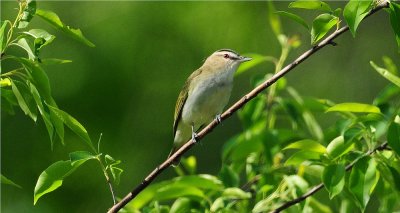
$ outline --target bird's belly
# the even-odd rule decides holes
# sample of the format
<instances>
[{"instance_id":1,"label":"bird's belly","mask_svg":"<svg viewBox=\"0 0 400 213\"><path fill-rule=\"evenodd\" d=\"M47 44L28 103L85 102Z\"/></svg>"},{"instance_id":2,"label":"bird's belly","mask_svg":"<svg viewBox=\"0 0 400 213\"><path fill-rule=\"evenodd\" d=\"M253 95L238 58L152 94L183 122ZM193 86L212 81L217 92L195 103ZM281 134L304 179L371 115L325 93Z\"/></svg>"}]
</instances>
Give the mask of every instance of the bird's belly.
<instances>
[{"instance_id":1,"label":"bird's belly","mask_svg":"<svg viewBox=\"0 0 400 213\"><path fill-rule=\"evenodd\" d=\"M186 102L182 112L182 121L188 125L194 124L196 129L205 124L209 123L216 115L221 113L223 109L229 100L230 95L232 88L232 84L224 83L226 84L216 83L212 84L208 83L201 87L196 88L189 96Z\"/></svg>"}]
</instances>

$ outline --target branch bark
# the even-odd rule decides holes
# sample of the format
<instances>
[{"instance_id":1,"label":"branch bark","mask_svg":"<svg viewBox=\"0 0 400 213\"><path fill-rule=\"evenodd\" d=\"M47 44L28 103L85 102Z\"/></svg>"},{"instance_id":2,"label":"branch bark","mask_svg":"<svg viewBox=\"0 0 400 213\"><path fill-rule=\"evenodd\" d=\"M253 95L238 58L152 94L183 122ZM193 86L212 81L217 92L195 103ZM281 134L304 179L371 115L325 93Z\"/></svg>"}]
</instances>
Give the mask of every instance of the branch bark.
<instances>
[{"instance_id":1,"label":"branch bark","mask_svg":"<svg viewBox=\"0 0 400 213\"><path fill-rule=\"evenodd\" d=\"M335 46L336 44L333 40L350 29L347 25L335 31L315 46L305 52L296 59L274 75L268 80L261 84L245 95L241 99L235 103L221 115L221 122L230 117L238 110L244 106L248 102L254 98L263 91L269 87L282 77L288 73L309 57L327 45L331 45ZM134 198L143 190L160 174L171 165L173 161L181 156L191 148L195 143L194 141L190 140L171 156L157 167L138 185L129 193L116 204L109 209L108 213L113 213L117 212L121 209ZM197 141L199 141L212 131L212 130L221 123L215 120L201 130L198 134ZM388 2L384 1L377 5L377 7L370 11L368 15L365 18L384 8L388 7ZM316 186L320 188L314 189L317 191L324 186ZM312 192L309 196L316 192Z\"/></svg>"},{"instance_id":2,"label":"branch bark","mask_svg":"<svg viewBox=\"0 0 400 213\"><path fill-rule=\"evenodd\" d=\"M283 204L279 207L269 213L278 213L296 204L301 202L307 198L311 196L320 190L324 187L323 183L321 183L317 185L313 187L313 188L303 195L299 197L289 201ZM386 142L385 142L374 149L367 152L366 154L359 158L353 161L353 162L346 166L345 171L346 169L346 172L351 170L357 161L366 156L368 156L374 153L379 150L383 150L387 147L388 143Z\"/></svg>"}]
</instances>

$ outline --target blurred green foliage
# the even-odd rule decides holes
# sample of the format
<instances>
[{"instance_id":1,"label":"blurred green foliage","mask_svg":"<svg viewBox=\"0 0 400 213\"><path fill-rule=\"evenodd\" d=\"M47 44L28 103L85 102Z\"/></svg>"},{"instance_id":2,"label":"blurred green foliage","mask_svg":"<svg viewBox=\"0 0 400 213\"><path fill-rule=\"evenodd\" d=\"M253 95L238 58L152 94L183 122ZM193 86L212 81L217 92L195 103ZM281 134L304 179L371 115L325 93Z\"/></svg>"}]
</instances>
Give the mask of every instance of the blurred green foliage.
<instances>
[{"instance_id":1,"label":"blurred green foliage","mask_svg":"<svg viewBox=\"0 0 400 213\"><path fill-rule=\"evenodd\" d=\"M29 27L44 29L57 36L52 44L41 51L42 57L69 59L73 63L44 66L50 79L53 97L57 100L58 106L79 120L86 128L93 139L103 132L102 149L121 160L124 171L120 185L116 186L117 195L124 195L161 161L165 159L172 143L172 120L176 97L187 76L200 65L205 57L218 48L232 48L244 54L253 53L278 57L280 53L280 46L269 24L268 2L37 2L39 8L56 12L64 22L80 28L97 48L88 48L56 31L40 20L33 19ZM326 48L311 58L286 77L286 84L294 89L283 95L282 103L291 119L299 119L296 125L305 131L303 136L312 136L314 140L321 141L320 128L310 125L310 111L319 111L314 116L320 123L322 129L333 125L337 118L330 113L321 113L326 109L315 103L315 99L302 97L313 97L333 100L337 102L354 102L371 103L381 90L388 82L378 75L367 62L380 60L383 55L398 59L396 43L386 14L378 13L358 26L356 39L348 33L337 39L338 46ZM56 142L52 151L44 123L40 121L34 124L17 109L14 116L1 111L1 151L2 173L22 187L1 186L3 212L96 212L103 211L112 205L112 199L98 165L88 162L67 179L62 187L34 206L32 192L39 174L53 162L68 159L68 153L86 148L80 138L68 131L65 135L65 147ZM216 174L221 170L220 176L226 188L221 195L224 199L247 199L248 194L235 188L244 183L234 170L244 169L225 165L221 163L240 161L254 150L274 148L266 155L279 153L273 142L286 141L295 138L289 129L281 129L279 134L262 130L265 124L258 120L263 114L254 115L265 101L262 96L249 104L239 113L239 117L228 120L186 155L196 154L197 164L191 168L199 173ZM155 190L164 190L169 193L159 193L155 199L160 200L183 196L179 187L193 187L184 193L203 200L206 196L192 184L201 181L207 189L222 189L219 180L211 176L178 177L180 184L187 182L187 186L165 188L162 181L174 177L176 173L171 169L158 178L159 182L151 186ZM238 99L268 73L273 73L275 69L270 63L260 63L247 72L237 76L231 102ZM300 36L302 45L290 52L285 61L289 61L310 47L310 39L303 26L293 22L282 22L284 34ZM329 180L332 184L328 191L320 193L306 205L323 207L319 202L335 196L342 183L339 175L338 179ZM297 189L291 193L299 195L310 186L299 175L284 176L286 183ZM16 12L16 3L1 1L1 20L12 20ZM348 146L343 147L338 138L335 147L326 147L329 156L334 159L348 151ZM272 183L281 181L267 179L261 191L265 194L273 189ZM297 10L298 14L310 24L315 14ZM335 164L327 168L326 174L343 170L343 164ZM214 200L210 208L218 209L226 204L227 200ZM266 157L269 165L280 162L279 155ZM287 10L288 2L277 2L274 6L279 10ZM376 165L363 160L359 167L375 169ZM15 68L15 64L3 63L1 72ZM236 152L229 152L229 148L221 149L226 140L226 146L240 146L245 149L235 148ZM190 200L181 197L174 205L186 205ZM331 2L331 8L344 7L343 3ZM376 199L370 203L373 212L378 206ZM240 144L253 137L252 146ZM277 192L291 187L287 185L274 188ZM277 120L277 124L290 126L290 122ZM353 129L344 138L359 134ZM277 168L267 168L266 174L271 173ZM258 157L254 156L246 160L256 162ZM257 174L249 172L246 176L252 178ZM266 145L261 142L266 138L271 138ZM292 165L302 162L293 158ZM349 178L355 180L356 172L352 173ZM261 203L256 207L262 210L265 204ZM11 53L20 54L19 50L12 49ZM320 160L319 154L310 155ZM387 156L382 156L380 160L385 161ZM389 171L398 171L390 166ZM274 138L278 135L286 138ZM361 198L360 205L365 204ZM156 202L150 205L160 205ZM285 167L276 169L290 169ZM247 208L246 204L240 208Z\"/></svg>"}]
</instances>

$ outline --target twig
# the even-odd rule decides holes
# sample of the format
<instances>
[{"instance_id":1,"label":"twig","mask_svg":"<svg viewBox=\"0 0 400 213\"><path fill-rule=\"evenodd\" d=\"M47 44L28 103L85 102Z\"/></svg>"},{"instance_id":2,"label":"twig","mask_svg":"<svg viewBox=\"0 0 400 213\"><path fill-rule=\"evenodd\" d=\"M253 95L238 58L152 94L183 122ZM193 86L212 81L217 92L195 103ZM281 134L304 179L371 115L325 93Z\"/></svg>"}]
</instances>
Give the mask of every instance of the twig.
<instances>
[{"instance_id":1,"label":"twig","mask_svg":"<svg viewBox=\"0 0 400 213\"><path fill-rule=\"evenodd\" d=\"M321 184L315 186L310 190L306 193L299 197L289 201L283 204L279 207L270 212L271 213L278 213L296 204L301 202L312 195L320 190L324 187L323 183L319 183ZM367 152L366 154L355 160L345 167L346 172L351 170L355 164L356 163L362 158L363 158L372 154L379 150L383 150L387 148L388 143L386 142L385 142L374 149Z\"/></svg>"},{"instance_id":2,"label":"twig","mask_svg":"<svg viewBox=\"0 0 400 213\"><path fill-rule=\"evenodd\" d=\"M343 33L349 30L348 25L337 30L330 35L318 44L302 54L298 58L271 77L271 78L258 86L244 96L221 115L221 122L230 117L235 112L244 106L248 102L254 98L260 93L296 67L298 65L306 59L318 51L325 46L333 44L333 40ZM181 156L191 148L195 143L194 141L190 140L185 144L171 156L157 167L138 185L129 193L116 204L109 209L108 213L113 213L117 212L125 206L129 202L134 198L143 190L161 173L172 164L173 161ZM201 140L217 126L221 124L215 120L209 124L198 133L197 141ZM388 7L388 2L384 2L379 4L377 7L370 11L367 17L383 8ZM316 189L317 192L320 189ZM313 194L314 192L310 192Z\"/></svg>"}]
</instances>

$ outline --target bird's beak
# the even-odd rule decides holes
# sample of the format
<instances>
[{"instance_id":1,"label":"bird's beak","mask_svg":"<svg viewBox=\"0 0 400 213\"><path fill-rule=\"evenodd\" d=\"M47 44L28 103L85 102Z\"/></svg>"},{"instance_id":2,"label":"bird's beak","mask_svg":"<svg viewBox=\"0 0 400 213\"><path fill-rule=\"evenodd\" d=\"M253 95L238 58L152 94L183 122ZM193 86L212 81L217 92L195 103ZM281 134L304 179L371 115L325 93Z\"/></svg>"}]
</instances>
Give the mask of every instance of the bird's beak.
<instances>
[{"instance_id":1,"label":"bird's beak","mask_svg":"<svg viewBox=\"0 0 400 213\"><path fill-rule=\"evenodd\" d=\"M252 58L243 56L240 56L238 61L240 62L244 62L252 60Z\"/></svg>"}]
</instances>

